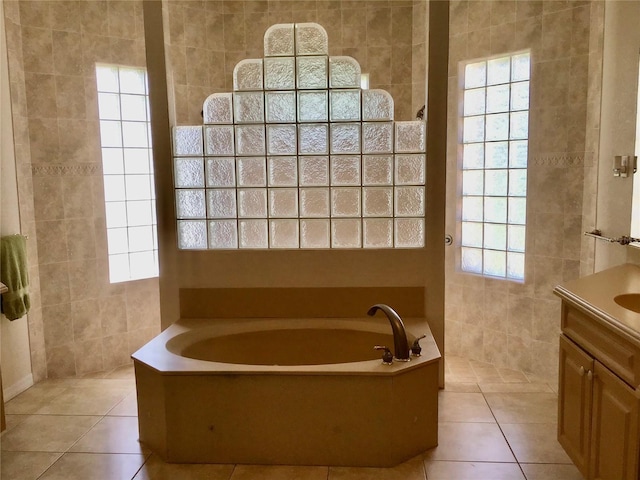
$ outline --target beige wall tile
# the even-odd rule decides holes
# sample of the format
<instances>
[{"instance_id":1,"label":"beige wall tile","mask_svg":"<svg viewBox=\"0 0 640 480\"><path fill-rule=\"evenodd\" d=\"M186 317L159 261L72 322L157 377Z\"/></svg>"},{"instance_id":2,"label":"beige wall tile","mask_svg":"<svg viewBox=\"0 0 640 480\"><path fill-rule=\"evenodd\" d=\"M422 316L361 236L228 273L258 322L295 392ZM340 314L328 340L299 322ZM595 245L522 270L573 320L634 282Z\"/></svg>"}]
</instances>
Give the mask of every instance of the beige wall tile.
<instances>
[{"instance_id":1,"label":"beige wall tile","mask_svg":"<svg viewBox=\"0 0 640 480\"><path fill-rule=\"evenodd\" d=\"M553 300L538 300L534 306L534 312L532 337L535 340L551 343L556 343L560 332L560 302Z\"/></svg>"},{"instance_id":2,"label":"beige wall tile","mask_svg":"<svg viewBox=\"0 0 640 480\"><path fill-rule=\"evenodd\" d=\"M224 31L224 48L230 50L242 50L246 49L245 27L244 16L239 14L223 14L223 21L225 26Z\"/></svg>"},{"instance_id":3,"label":"beige wall tile","mask_svg":"<svg viewBox=\"0 0 640 480\"><path fill-rule=\"evenodd\" d=\"M159 324L157 327L133 330L128 331L127 335L128 337L128 343L129 355L132 354L158 334L160 333Z\"/></svg>"},{"instance_id":4,"label":"beige wall tile","mask_svg":"<svg viewBox=\"0 0 640 480\"><path fill-rule=\"evenodd\" d=\"M96 248L94 234L94 223L93 219L85 219L79 218L65 221L65 228L67 241L68 255L69 261L85 259L94 259L96 256Z\"/></svg>"},{"instance_id":5,"label":"beige wall tile","mask_svg":"<svg viewBox=\"0 0 640 480\"><path fill-rule=\"evenodd\" d=\"M542 15L543 7L543 0L522 0L517 2L516 3L516 16L518 20Z\"/></svg>"},{"instance_id":6,"label":"beige wall tile","mask_svg":"<svg viewBox=\"0 0 640 480\"><path fill-rule=\"evenodd\" d=\"M106 298L99 299L99 311L102 334L105 337L110 336L127 331L127 317L126 302L123 296L118 295Z\"/></svg>"},{"instance_id":7,"label":"beige wall tile","mask_svg":"<svg viewBox=\"0 0 640 480\"><path fill-rule=\"evenodd\" d=\"M391 16L391 10L387 8L374 7L376 8L367 8L366 14L367 16L367 45L371 47L388 47L392 45L392 31L391 24L389 20Z\"/></svg>"},{"instance_id":8,"label":"beige wall tile","mask_svg":"<svg viewBox=\"0 0 640 480\"><path fill-rule=\"evenodd\" d=\"M68 343L59 347L47 348L46 352L47 370L47 378L62 378L76 375L74 344L72 343Z\"/></svg>"},{"instance_id":9,"label":"beige wall tile","mask_svg":"<svg viewBox=\"0 0 640 480\"><path fill-rule=\"evenodd\" d=\"M33 73L27 72L25 75L26 95L27 111L30 117L52 118L57 116L56 97L56 90L55 77L49 74Z\"/></svg>"},{"instance_id":10,"label":"beige wall tile","mask_svg":"<svg viewBox=\"0 0 640 480\"><path fill-rule=\"evenodd\" d=\"M103 350L103 356L104 368L108 369L128 364L131 361L130 356L128 342L128 333L123 333L110 336L106 336L102 338Z\"/></svg>"},{"instance_id":11,"label":"beige wall tile","mask_svg":"<svg viewBox=\"0 0 640 480\"><path fill-rule=\"evenodd\" d=\"M43 306L44 332L45 345L48 351L55 347L60 347L73 341L73 325L71 315L71 307L70 303L62 303L57 305Z\"/></svg>"},{"instance_id":12,"label":"beige wall tile","mask_svg":"<svg viewBox=\"0 0 640 480\"><path fill-rule=\"evenodd\" d=\"M49 7L50 3L46 1L35 1L31 2L19 2L20 18L21 24L31 26L49 28L51 27L51 15Z\"/></svg>"},{"instance_id":13,"label":"beige wall tile","mask_svg":"<svg viewBox=\"0 0 640 480\"><path fill-rule=\"evenodd\" d=\"M136 38L136 26L135 17L136 11L134 2L126 1L108 1L108 21L109 35L113 37L130 38Z\"/></svg>"},{"instance_id":14,"label":"beige wall tile","mask_svg":"<svg viewBox=\"0 0 640 480\"><path fill-rule=\"evenodd\" d=\"M70 261L68 264L69 279L70 297L72 301L84 300L97 297L98 295L97 269L95 260L91 259L87 260L82 260Z\"/></svg>"},{"instance_id":15,"label":"beige wall tile","mask_svg":"<svg viewBox=\"0 0 640 480\"><path fill-rule=\"evenodd\" d=\"M28 72L50 74L54 73L53 64L53 47L51 31L49 29L29 26L22 26L22 43L24 70Z\"/></svg>"},{"instance_id":16,"label":"beige wall tile","mask_svg":"<svg viewBox=\"0 0 640 480\"><path fill-rule=\"evenodd\" d=\"M66 32L54 30L52 32L54 73L61 75L80 75L83 73L82 38L79 33ZM57 4L55 10L59 8Z\"/></svg>"},{"instance_id":17,"label":"beige wall tile","mask_svg":"<svg viewBox=\"0 0 640 480\"><path fill-rule=\"evenodd\" d=\"M98 338L87 340L74 342L75 348L75 354L76 374L79 375L85 374L91 372L101 372L104 368L102 350L102 340Z\"/></svg>"},{"instance_id":18,"label":"beige wall tile","mask_svg":"<svg viewBox=\"0 0 640 480\"><path fill-rule=\"evenodd\" d=\"M95 122L89 122L82 120L67 118L58 118L59 138L60 151L59 152L59 162L64 163L88 163L97 161L99 157L95 157L88 154L95 152L91 149L96 139L92 135L96 133Z\"/></svg>"},{"instance_id":19,"label":"beige wall tile","mask_svg":"<svg viewBox=\"0 0 640 480\"><path fill-rule=\"evenodd\" d=\"M92 178L84 176L66 176L61 177L62 189L62 196L64 208L64 215L66 219L79 218L87 218L93 216L92 189ZM102 203L104 203L104 197L102 197Z\"/></svg>"},{"instance_id":20,"label":"beige wall tile","mask_svg":"<svg viewBox=\"0 0 640 480\"><path fill-rule=\"evenodd\" d=\"M69 273L67 263L55 263L53 264L40 264L40 275L42 302L43 306L48 305L56 305L62 303L70 302L69 283Z\"/></svg>"},{"instance_id":21,"label":"beige wall tile","mask_svg":"<svg viewBox=\"0 0 640 480\"><path fill-rule=\"evenodd\" d=\"M526 372L530 371L533 367L531 351L531 345L530 338L525 339L516 335L507 335L507 350L509 357L509 364L510 368L514 368Z\"/></svg>"},{"instance_id":22,"label":"beige wall tile","mask_svg":"<svg viewBox=\"0 0 640 480\"><path fill-rule=\"evenodd\" d=\"M42 221L36 222L36 226L38 246L38 256L40 264L48 264L62 262L66 262L68 259L65 223L61 220L53 220L51 221Z\"/></svg>"},{"instance_id":23,"label":"beige wall tile","mask_svg":"<svg viewBox=\"0 0 640 480\"><path fill-rule=\"evenodd\" d=\"M30 117L28 121L31 159L34 164L43 163L54 163L58 161L59 157L58 120L55 118L49 118L43 119Z\"/></svg>"},{"instance_id":24,"label":"beige wall tile","mask_svg":"<svg viewBox=\"0 0 640 480\"><path fill-rule=\"evenodd\" d=\"M572 10L562 10L552 13L548 13L544 14L542 19L543 25L542 50L542 54L544 58L553 59L566 56L566 48L571 45L572 25ZM544 2L545 4L550 2Z\"/></svg>"},{"instance_id":25,"label":"beige wall tile","mask_svg":"<svg viewBox=\"0 0 640 480\"><path fill-rule=\"evenodd\" d=\"M57 109L59 117L82 119L86 118L86 105L84 92L85 84L85 79L81 76L73 76L57 75L55 79Z\"/></svg>"},{"instance_id":26,"label":"beige wall tile","mask_svg":"<svg viewBox=\"0 0 640 480\"><path fill-rule=\"evenodd\" d=\"M73 327L73 337L75 342L98 338L102 336L102 332L99 320L99 302L94 299L87 300L71 303L71 315Z\"/></svg>"}]
</instances>

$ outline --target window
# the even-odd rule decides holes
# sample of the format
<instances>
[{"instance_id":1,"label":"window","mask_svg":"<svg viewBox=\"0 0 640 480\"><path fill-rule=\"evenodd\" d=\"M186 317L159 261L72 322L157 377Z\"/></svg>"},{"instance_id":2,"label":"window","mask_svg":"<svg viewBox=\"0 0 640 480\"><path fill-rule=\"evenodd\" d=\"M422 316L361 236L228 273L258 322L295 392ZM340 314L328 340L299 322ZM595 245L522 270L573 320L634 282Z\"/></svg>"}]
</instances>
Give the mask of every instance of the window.
<instances>
[{"instance_id":1,"label":"window","mask_svg":"<svg viewBox=\"0 0 640 480\"><path fill-rule=\"evenodd\" d=\"M520 53L468 64L464 68L462 157L461 242L460 263L462 271L520 281L524 281L525 259L526 206L527 177L530 53Z\"/></svg>"},{"instance_id":2,"label":"window","mask_svg":"<svg viewBox=\"0 0 640 480\"><path fill-rule=\"evenodd\" d=\"M154 188L147 78L146 69L109 65L96 65L96 71L101 139L110 279L111 283L147 278L158 276L158 255Z\"/></svg>"},{"instance_id":3,"label":"window","mask_svg":"<svg viewBox=\"0 0 640 480\"><path fill-rule=\"evenodd\" d=\"M424 248L425 240L426 125L424 121L394 121L394 101L389 93L380 89L362 89L361 67L354 58L343 56L328 56L327 33L316 23L274 25L265 33L265 58L240 60L233 70L233 92L213 93L203 103L203 125L174 127L173 142L178 248L187 250L212 249L340 249Z\"/></svg>"}]
</instances>

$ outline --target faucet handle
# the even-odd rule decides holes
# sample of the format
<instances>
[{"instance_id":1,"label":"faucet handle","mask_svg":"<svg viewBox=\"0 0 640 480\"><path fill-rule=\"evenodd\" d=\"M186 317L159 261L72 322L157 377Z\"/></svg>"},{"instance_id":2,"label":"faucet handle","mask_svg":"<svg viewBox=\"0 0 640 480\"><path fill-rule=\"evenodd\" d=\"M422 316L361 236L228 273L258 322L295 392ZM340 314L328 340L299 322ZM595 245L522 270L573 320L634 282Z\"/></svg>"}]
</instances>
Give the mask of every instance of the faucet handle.
<instances>
[{"instance_id":1,"label":"faucet handle","mask_svg":"<svg viewBox=\"0 0 640 480\"><path fill-rule=\"evenodd\" d=\"M419 342L422 339L426 337L426 334L423 335L415 339L411 348L411 354L414 356L421 356L421 351L422 349Z\"/></svg>"},{"instance_id":2,"label":"faucet handle","mask_svg":"<svg viewBox=\"0 0 640 480\"><path fill-rule=\"evenodd\" d=\"M393 355L389 348L386 346L376 345L375 347L374 345L374 350L384 350L383 357L382 355L382 360L383 364L387 365L391 365L393 362Z\"/></svg>"}]
</instances>

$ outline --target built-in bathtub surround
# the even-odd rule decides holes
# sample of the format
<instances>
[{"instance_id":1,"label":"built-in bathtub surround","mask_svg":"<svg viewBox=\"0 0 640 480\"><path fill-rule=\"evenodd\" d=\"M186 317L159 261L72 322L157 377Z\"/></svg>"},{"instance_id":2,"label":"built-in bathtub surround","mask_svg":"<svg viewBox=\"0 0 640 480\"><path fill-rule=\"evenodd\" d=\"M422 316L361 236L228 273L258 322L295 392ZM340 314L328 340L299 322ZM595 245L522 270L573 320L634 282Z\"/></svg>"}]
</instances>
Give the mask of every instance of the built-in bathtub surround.
<instances>
[{"instance_id":1,"label":"built-in bathtub surround","mask_svg":"<svg viewBox=\"0 0 640 480\"><path fill-rule=\"evenodd\" d=\"M178 243L180 249L253 249L393 248L420 248L424 246L424 203L426 129L423 121L394 122L394 101L385 90L361 90L361 68L356 60L347 56L328 56L328 33L319 25L314 23L274 24L264 35L264 58L242 60L236 64L233 74L233 93L214 93L205 100L202 111L205 126L179 126L174 128L174 157Z\"/></svg>"},{"instance_id":2,"label":"built-in bathtub surround","mask_svg":"<svg viewBox=\"0 0 640 480\"><path fill-rule=\"evenodd\" d=\"M406 331L411 341L423 335L421 356L387 365L382 363L379 352L373 350L374 342L393 342L388 322L381 318L297 318L212 319L187 319L178 321L134 354L140 433L140 440L166 461L178 463L222 463L388 467L396 465L438 444L438 366L440 354L425 319L405 318Z\"/></svg>"}]
</instances>

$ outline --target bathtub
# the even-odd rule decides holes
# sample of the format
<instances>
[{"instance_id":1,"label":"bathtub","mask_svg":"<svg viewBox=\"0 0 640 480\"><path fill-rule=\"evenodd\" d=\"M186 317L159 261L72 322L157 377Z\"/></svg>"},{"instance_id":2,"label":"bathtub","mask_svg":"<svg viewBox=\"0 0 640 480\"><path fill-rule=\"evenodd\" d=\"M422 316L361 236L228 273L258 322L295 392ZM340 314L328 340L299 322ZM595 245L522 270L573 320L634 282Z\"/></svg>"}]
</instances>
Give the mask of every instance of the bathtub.
<instances>
[{"instance_id":1,"label":"bathtub","mask_svg":"<svg viewBox=\"0 0 640 480\"><path fill-rule=\"evenodd\" d=\"M200 463L368 466L377 467L393 466L437 445L438 348L424 319L404 319L409 339L428 334L421 342L422 356L383 366L380 352L372 349L377 343L393 347L391 329L386 319L363 319L181 319L133 354L138 401L140 441L168 462Z\"/></svg>"}]
</instances>

